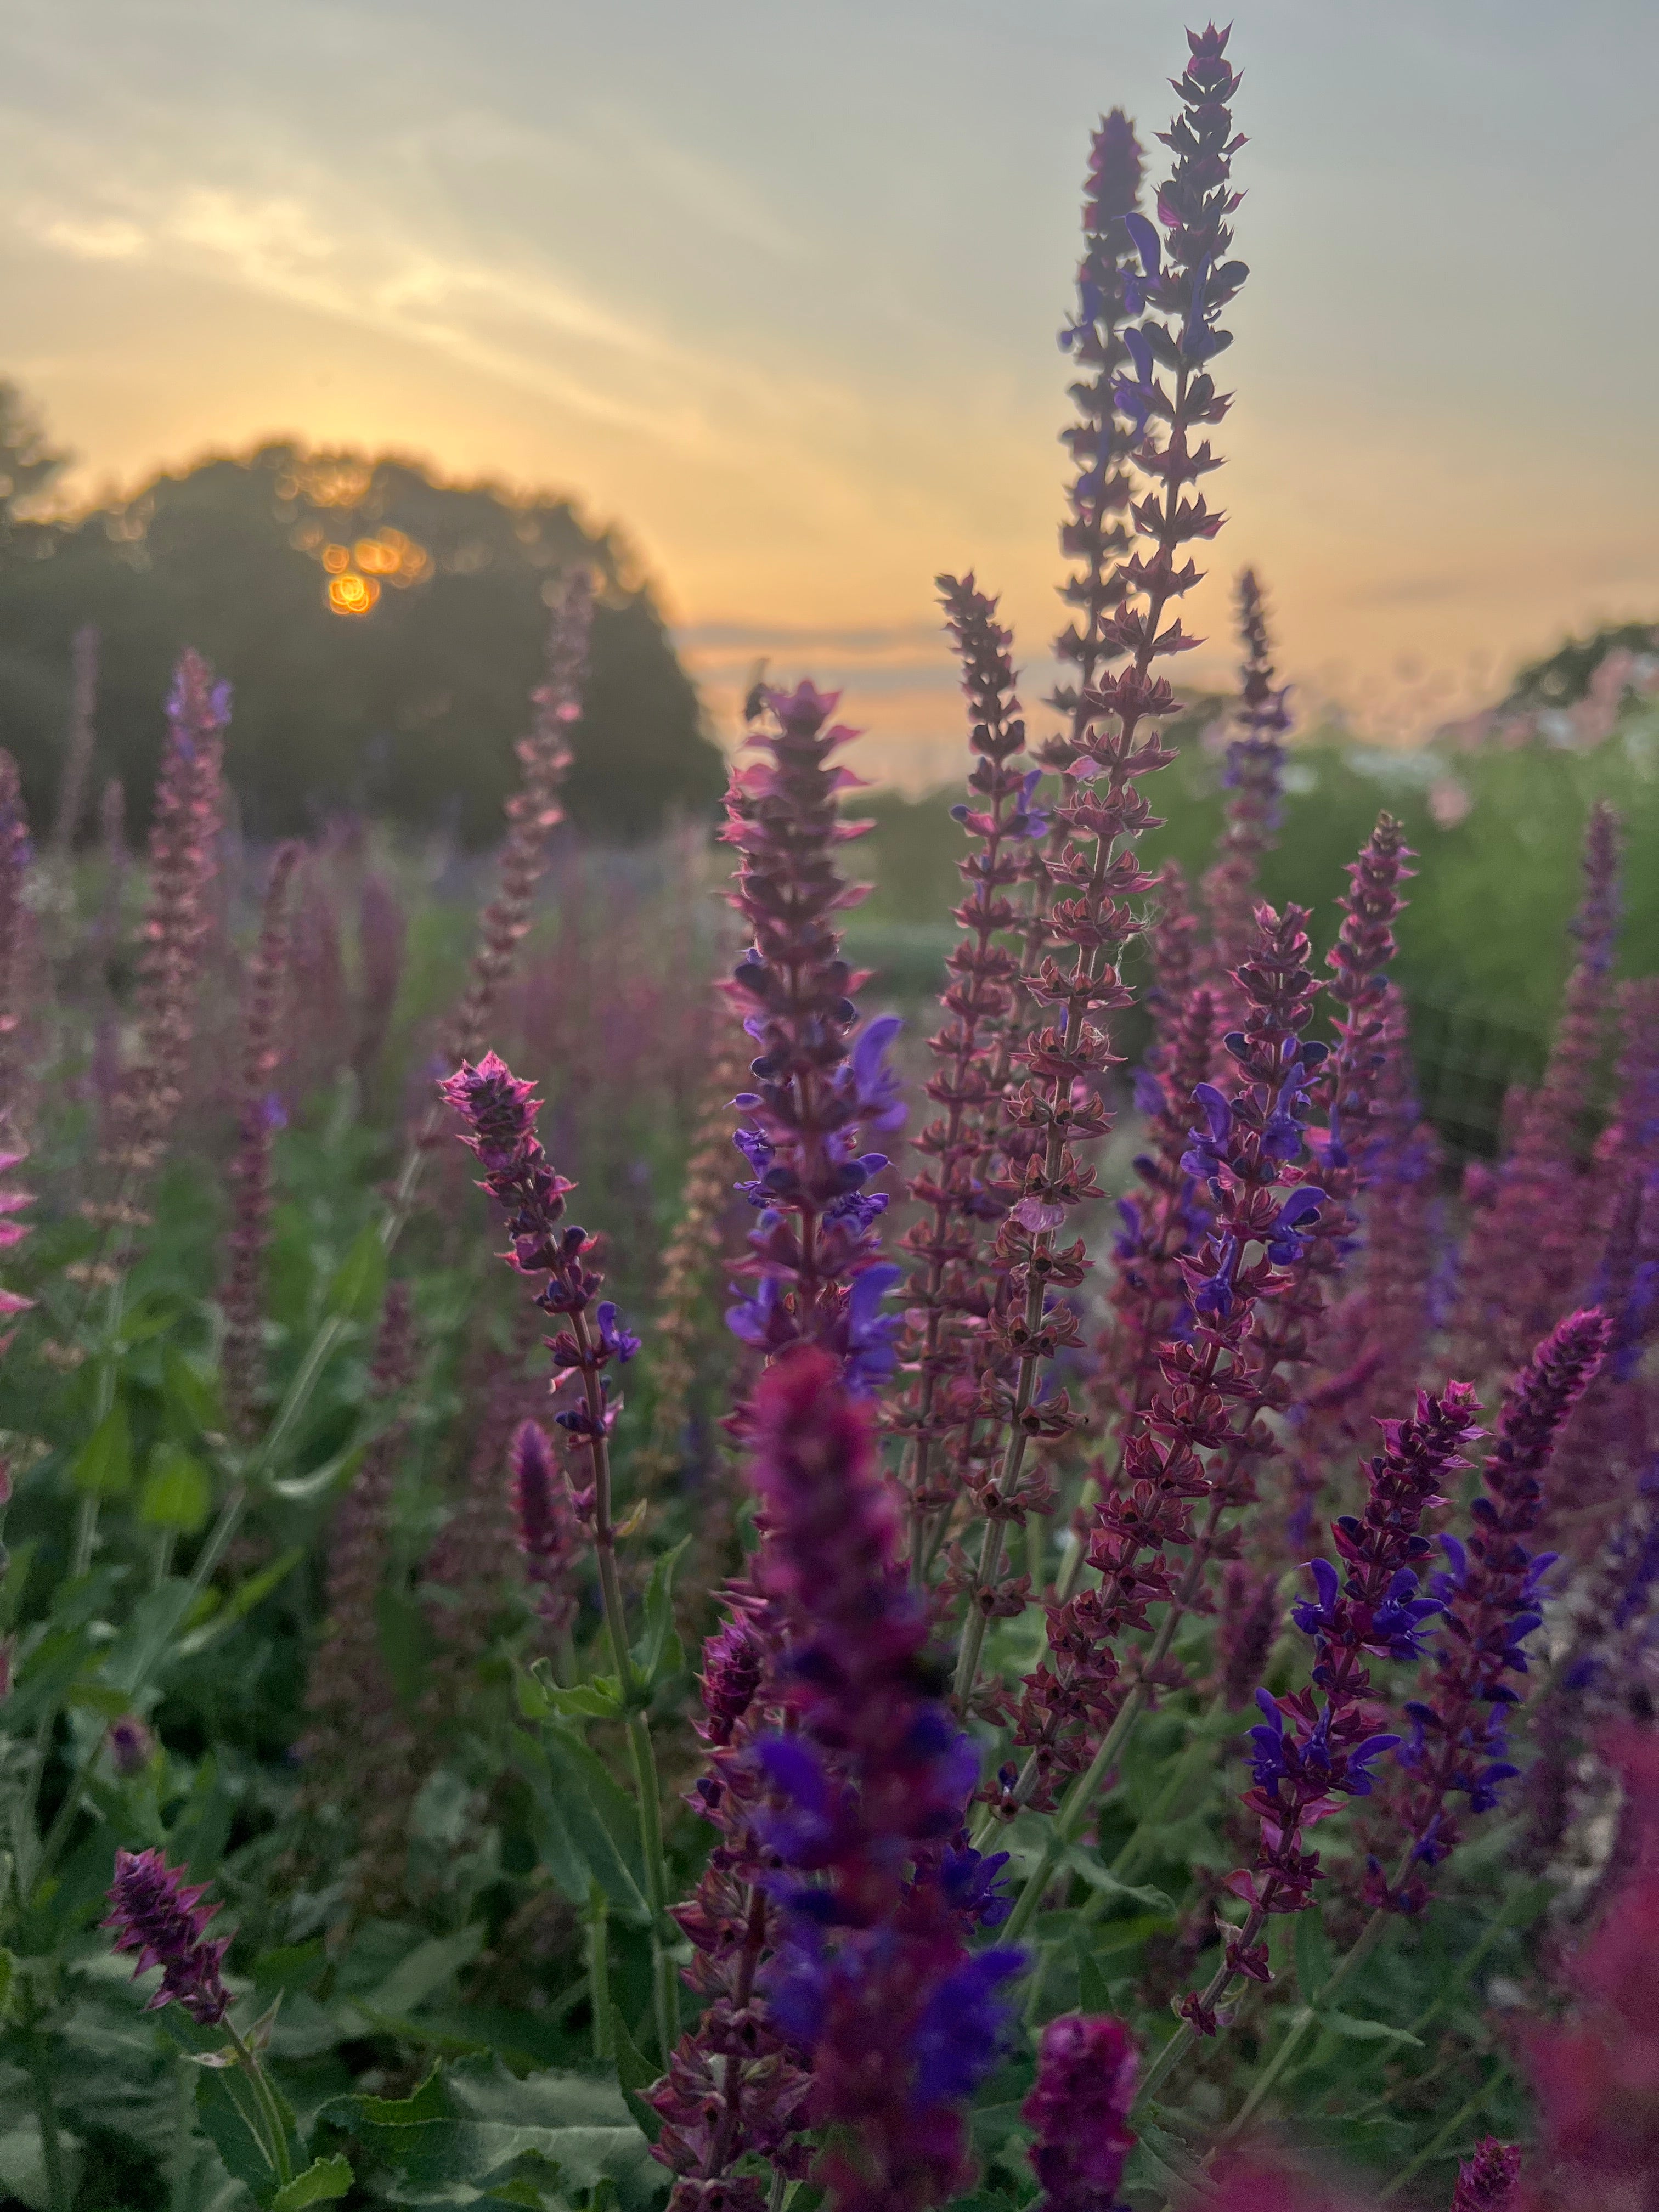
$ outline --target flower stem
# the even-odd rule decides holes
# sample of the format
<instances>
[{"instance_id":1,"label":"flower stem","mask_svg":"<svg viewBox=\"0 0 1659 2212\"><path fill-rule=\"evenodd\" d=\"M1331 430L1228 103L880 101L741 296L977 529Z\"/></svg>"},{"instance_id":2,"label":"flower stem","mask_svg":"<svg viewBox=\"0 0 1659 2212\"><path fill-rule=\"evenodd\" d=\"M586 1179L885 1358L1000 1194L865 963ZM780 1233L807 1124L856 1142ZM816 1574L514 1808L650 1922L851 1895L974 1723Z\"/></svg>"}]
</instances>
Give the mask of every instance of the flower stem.
<instances>
[{"instance_id":1,"label":"flower stem","mask_svg":"<svg viewBox=\"0 0 1659 2212\"><path fill-rule=\"evenodd\" d=\"M1378 2191L1378 2203L1385 2203L1395 2196L1425 2167L1442 2154L1463 2127L1479 2112L1486 2100L1502 2069L1497 2069L1483 2081L1473 2096L1449 2118L1431 2141Z\"/></svg>"},{"instance_id":2,"label":"flower stem","mask_svg":"<svg viewBox=\"0 0 1659 2212\"><path fill-rule=\"evenodd\" d=\"M590 1420L594 1495L594 1547L608 1645L617 1675L620 1698L629 1714L627 1726L647 1904L650 1912L653 2015L661 2057L665 2066L678 2034L678 1983L665 1940L668 1900L659 1784L647 1716L640 1701L649 1697L649 1686L640 1683L628 1641L625 1605L617 1561L605 1401L597 1367L583 1365L582 1378ZM573 1334L584 1355L592 1347L586 1315L579 1310L569 1316Z\"/></svg>"},{"instance_id":3,"label":"flower stem","mask_svg":"<svg viewBox=\"0 0 1659 2212\"><path fill-rule=\"evenodd\" d=\"M50 2212L71 2212L72 2195L69 2186L52 2092L51 2062L46 2043L37 2029L30 2029L27 2038L30 2074L33 2081Z\"/></svg>"},{"instance_id":4,"label":"flower stem","mask_svg":"<svg viewBox=\"0 0 1659 2212\"><path fill-rule=\"evenodd\" d=\"M598 1881L590 1881L588 1909L586 1917L589 1988L593 2057L602 2062L614 2057L609 1972L608 1903L605 1891Z\"/></svg>"},{"instance_id":5,"label":"flower stem","mask_svg":"<svg viewBox=\"0 0 1659 2212\"><path fill-rule=\"evenodd\" d=\"M288 2148L288 2129L275 2093L257 2055L227 2016L222 2024L236 2056L239 2065L249 2084L270 2136L270 2156L279 2186L294 2179L293 2167Z\"/></svg>"}]
</instances>

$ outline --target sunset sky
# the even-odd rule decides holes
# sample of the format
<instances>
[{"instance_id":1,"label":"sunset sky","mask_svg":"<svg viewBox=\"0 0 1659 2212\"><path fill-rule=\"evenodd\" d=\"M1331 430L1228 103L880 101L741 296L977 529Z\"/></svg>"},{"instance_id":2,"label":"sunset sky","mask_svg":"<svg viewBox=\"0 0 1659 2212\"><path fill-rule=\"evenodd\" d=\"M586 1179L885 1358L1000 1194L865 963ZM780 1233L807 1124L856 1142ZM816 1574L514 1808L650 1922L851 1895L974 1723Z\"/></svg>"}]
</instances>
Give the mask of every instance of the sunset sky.
<instances>
[{"instance_id":1,"label":"sunset sky","mask_svg":"<svg viewBox=\"0 0 1659 2212\"><path fill-rule=\"evenodd\" d=\"M720 719L752 655L844 685L882 771L914 785L950 772L960 738L931 592L936 570L974 567L1015 619L1034 696L1048 676L1066 373L1054 337L1067 306L1087 133L1103 106L1123 104L1149 134L1167 122L1183 14L1155 0L9 0L0 23L0 366L38 399L88 490L274 433L406 450L450 472L562 489L629 532ZM1659 76L1659 8L1629 0L1238 0L1231 52L1242 67L1239 250L1254 271L1233 319L1224 531L1196 616L1212 647L1195 673L1224 680L1226 579L1249 560L1270 584L1289 674L1383 733L1420 729L1576 626L1659 611L1653 88Z\"/></svg>"}]
</instances>

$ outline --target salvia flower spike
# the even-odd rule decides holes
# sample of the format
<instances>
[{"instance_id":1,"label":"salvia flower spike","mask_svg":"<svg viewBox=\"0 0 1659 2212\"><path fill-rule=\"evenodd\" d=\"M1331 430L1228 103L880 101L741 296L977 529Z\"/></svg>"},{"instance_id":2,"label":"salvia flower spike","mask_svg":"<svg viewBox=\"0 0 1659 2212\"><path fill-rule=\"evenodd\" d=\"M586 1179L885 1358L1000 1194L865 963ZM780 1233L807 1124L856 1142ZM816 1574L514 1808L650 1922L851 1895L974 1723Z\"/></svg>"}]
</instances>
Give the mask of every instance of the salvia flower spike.
<instances>
[{"instance_id":1,"label":"salvia flower spike","mask_svg":"<svg viewBox=\"0 0 1659 2212\"><path fill-rule=\"evenodd\" d=\"M758 1215L739 1272L748 1290L726 1311L727 1326L739 1340L770 1358L796 1342L824 1345L840 1358L850 1388L868 1394L895 1372L899 1320L882 1309L902 1270L880 1258L875 1226L889 1201L869 1185L890 1162L877 1145L903 1125L906 1106L886 1056L901 1023L884 1015L857 1029L856 978L842 955L836 918L865 889L848 885L835 865L836 847L870 826L840 819L838 795L859 780L832 758L856 733L831 720L837 700L805 682L791 692L763 692L748 741L763 757L733 768L722 836L739 854L732 901L754 933L725 989L758 1049L746 1088L732 1102L745 1117L733 1139L751 1172L738 1187Z\"/></svg>"},{"instance_id":2,"label":"salvia flower spike","mask_svg":"<svg viewBox=\"0 0 1659 2212\"><path fill-rule=\"evenodd\" d=\"M183 1869L169 1867L159 1849L117 1852L115 1878L108 1893L109 1914L102 1924L115 1932L115 1950L137 1955L135 1978L158 1965L163 1968L162 1982L146 2006L153 2011L176 2001L201 2026L215 2026L223 2019L231 2002L220 1972L229 1937L210 1939L205 1932L218 1908L201 1905L209 1884L187 1884Z\"/></svg>"},{"instance_id":3,"label":"salvia flower spike","mask_svg":"<svg viewBox=\"0 0 1659 2212\"><path fill-rule=\"evenodd\" d=\"M925 1662L927 1620L902 1576L899 1514L875 1459L871 1421L822 1348L799 1346L763 1376L754 1403L752 1473L770 1530L760 1571L792 1626L781 1698L796 1725L759 1738L753 1754L772 1804L760 1831L789 1875L775 1887L784 1925L763 1984L779 2024L811 2056L811 2119L831 2131L818 2176L837 2212L872 2212L944 2202L966 2178L963 2105L999 2061L1008 2022L999 1989L1024 1962L1006 1945L969 1951L969 1935L1006 1917L994 1880L1001 1862L987 1862L968 1844L962 1827L977 1776L978 1756L938 1696Z\"/></svg>"}]
</instances>

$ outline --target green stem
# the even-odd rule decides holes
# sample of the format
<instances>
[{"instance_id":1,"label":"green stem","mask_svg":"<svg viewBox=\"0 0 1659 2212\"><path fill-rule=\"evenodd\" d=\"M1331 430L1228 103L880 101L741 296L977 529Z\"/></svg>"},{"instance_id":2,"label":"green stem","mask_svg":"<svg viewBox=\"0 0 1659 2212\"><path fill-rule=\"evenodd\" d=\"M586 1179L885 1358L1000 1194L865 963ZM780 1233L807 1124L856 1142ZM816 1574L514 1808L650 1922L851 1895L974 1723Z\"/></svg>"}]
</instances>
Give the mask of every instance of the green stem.
<instances>
[{"instance_id":1,"label":"green stem","mask_svg":"<svg viewBox=\"0 0 1659 2212\"><path fill-rule=\"evenodd\" d=\"M328 1360L354 1325L347 1316L332 1315L320 1325L294 1376L270 1426L246 1467L230 1486L213 1527L192 1567L179 1617L186 1617L220 1563L242 1519L252 1486L264 1476L304 1415ZM130 1696L138 1702L162 1653L169 1632L166 1621L159 1621L136 1660ZM91 1767L84 1766L74 1778L52 1828L60 1846L77 1806ZM38 1766L43 1770L56 1717L55 1707L42 1718ZM35 1876L36 1888L49 1871L54 1855L48 1843ZM38 1795L40 1775L35 1773L29 1802ZM82 1515L89 1504L95 1509L96 1499L84 1499ZM95 1534L95 1513L89 1526Z\"/></svg>"},{"instance_id":2,"label":"green stem","mask_svg":"<svg viewBox=\"0 0 1659 2212\"><path fill-rule=\"evenodd\" d=\"M642 1712L630 1715L628 1733L635 1781L647 1897L652 1917L651 1937L653 2010L660 2056L665 2068L678 2035L678 1978L663 1936L667 1925L667 1888L659 1778L647 1721Z\"/></svg>"},{"instance_id":3,"label":"green stem","mask_svg":"<svg viewBox=\"0 0 1659 2212\"><path fill-rule=\"evenodd\" d=\"M605 1892L597 1881L590 1881L586 1929L589 1989L593 2056L601 2062L613 2057L609 1971L608 1903Z\"/></svg>"},{"instance_id":4,"label":"green stem","mask_svg":"<svg viewBox=\"0 0 1659 2212\"><path fill-rule=\"evenodd\" d=\"M118 1338L125 1299L125 1274L123 1271L109 1288L93 1409L93 1425L95 1430L109 1414L115 1404L118 1379ZM99 1495L93 1491L83 1495L79 1502L70 1568L70 1580L77 1582L89 1571L96 1544L100 1505Z\"/></svg>"},{"instance_id":5,"label":"green stem","mask_svg":"<svg viewBox=\"0 0 1659 2212\"><path fill-rule=\"evenodd\" d=\"M1318 2027L1318 2017L1349 1977L1370 1956L1393 1915L1376 1911L1334 1966L1310 2003L1297 2006L1283 2038L1217 2143L1232 2143L1242 2136L1300 2049L1308 2030ZM1148 2071L1140 2097L1151 2097L1197 2037L1185 2026L1165 2043ZM1214 1997L1206 1990L1206 2004L1214 2004ZM1221 1968L1221 1987L1231 1977Z\"/></svg>"},{"instance_id":6,"label":"green stem","mask_svg":"<svg viewBox=\"0 0 1659 2212\"><path fill-rule=\"evenodd\" d=\"M51 2062L46 2042L37 2030L30 2029L28 2035L29 2067L33 2086L50 2212L71 2212L72 2193L69 2186L52 2093Z\"/></svg>"},{"instance_id":7,"label":"green stem","mask_svg":"<svg viewBox=\"0 0 1659 2212\"><path fill-rule=\"evenodd\" d=\"M1006 1926L1006 1940L1015 1941L1033 1919L1061 1852L1074 1841L1081 1831L1095 1792L1119 1755L1121 1747L1133 1725L1146 1694L1144 1678L1133 1686L1085 1772L1076 1779L1054 1817L1042 1854L1027 1881Z\"/></svg>"},{"instance_id":8,"label":"green stem","mask_svg":"<svg viewBox=\"0 0 1659 2212\"><path fill-rule=\"evenodd\" d=\"M1072 1525L1066 1534L1062 1561L1055 1587L1055 1603L1065 1604L1074 1593L1086 1558L1087 1542L1082 1530ZM1091 1513L1098 1504L1102 1494L1099 1482L1091 1476L1083 1483L1077 1506L1080 1514Z\"/></svg>"},{"instance_id":9,"label":"green stem","mask_svg":"<svg viewBox=\"0 0 1659 2212\"><path fill-rule=\"evenodd\" d=\"M1481 2109L1498 2078L1496 2071L1483 2082L1474 2094L1439 2130L1432 2139L1378 2191L1378 2203L1386 2203L1444 2150L1470 2119Z\"/></svg>"},{"instance_id":10,"label":"green stem","mask_svg":"<svg viewBox=\"0 0 1659 2212\"><path fill-rule=\"evenodd\" d=\"M1527 1901L1527 1892L1522 1891L1508 1899L1487 1926L1480 1938L1458 1966L1455 1978L1410 2026L1407 2033L1419 2037L1449 2006L1512 1924L1517 1901Z\"/></svg>"},{"instance_id":11,"label":"green stem","mask_svg":"<svg viewBox=\"0 0 1659 2212\"><path fill-rule=\"evenodd\" d=\"M678 1984L667 1946L667 1885L659 1786L647 1716L642 1708L649 1691L639 1683L628 1640L625 1605L617 1566L612 1514L612 1481L605 1425L607 1407L596 1367L583 1365L582 1378L592 1427L592 1461L594 1480L594 1545L608 1647L617 1672L621 1698L629 1713L627 1730L634 1775L647 1905L650 1911L653 2015L661 2057L665 2067L678 2034ZM592 1348L586 1313L579 1310L570 1316L573 1334L584 1355Z\"/></svg>"},{"instance_id":12,"label":"green stem","mask_svg":"<svg viewBox=\"0 0 1659 2212\"><path fill-rule=\"evenodd\" d=\"M31 1903L39 1904L40 1888L49 1878L55 1862L68 1838L79 1808L79 1800L102 1751L104 1741L101 1732L94 1735L91 1745L71 1778L68 1790L43 1841L30 1884Z\"/></svg>"},{"instance_id":13,"label":"green stem","mask_svg":"<svg viewBox=\"0 0 1659 2212\"><path fill-rule=\"evenodd\" d=\"M198 2162L199 2148L194 2128L195 2070L181 2051L175 2057L174 2135L172 2168L171 2212L190 2212L194 2203L193 2184Z\"/></svg>"},{"instance_id":14,"label":"green stem","mask_svg":"<svg viewBox=\"0 0 1659 2212\"><path fill-rule=\"evenodd\" d=\"M285 2185L295 2178L288 2148L287 2128L274 2091L257 2055L227 2016L222 2024L236 2055L238 2063L249 2084L270 2132L271 2164L279 2185Z\"/></svg>"}]
</instances>

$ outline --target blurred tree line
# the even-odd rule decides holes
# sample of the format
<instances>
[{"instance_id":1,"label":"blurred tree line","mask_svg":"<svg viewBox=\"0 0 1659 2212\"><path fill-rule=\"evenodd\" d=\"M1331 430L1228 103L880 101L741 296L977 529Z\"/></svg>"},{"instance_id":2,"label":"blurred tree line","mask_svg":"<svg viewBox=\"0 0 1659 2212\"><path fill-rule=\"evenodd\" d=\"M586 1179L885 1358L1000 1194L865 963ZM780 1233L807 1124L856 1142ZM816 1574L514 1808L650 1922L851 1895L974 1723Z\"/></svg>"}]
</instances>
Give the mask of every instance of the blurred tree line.
<instances>
[{"instance_id":1,"label":"blurred tree line","mask_svg":"<svg viewBox=\"0 0 1659 2212\"><path fill-rule=\"evenodd\" d=\"M67 515L42 510L69 457L54 450L15 386L0 380L0 740L16 755L36 821L51 819L70 714L72 640L86 624L97 630L94 780L117 775L142 811L159 751L169 668L182 646L195 645L236 688L228 761L248 834L267 839L307 829L343 808L484 842L495 837L540 668L548 605L562 572L583 562L601 579L586 714L575 736L567 804L576 822L605 836L637 837L676 812L711 811L724 785L724 766L652 596L615 533L589 529L567 498L517 497L492 484L444 485L410 460L271 443L242 458L207 457L177 473L159 473L125 501Z\"/></svg>"}]
</instances>

